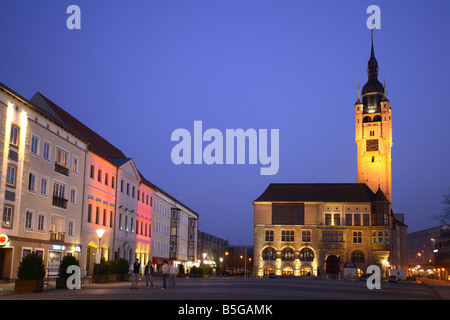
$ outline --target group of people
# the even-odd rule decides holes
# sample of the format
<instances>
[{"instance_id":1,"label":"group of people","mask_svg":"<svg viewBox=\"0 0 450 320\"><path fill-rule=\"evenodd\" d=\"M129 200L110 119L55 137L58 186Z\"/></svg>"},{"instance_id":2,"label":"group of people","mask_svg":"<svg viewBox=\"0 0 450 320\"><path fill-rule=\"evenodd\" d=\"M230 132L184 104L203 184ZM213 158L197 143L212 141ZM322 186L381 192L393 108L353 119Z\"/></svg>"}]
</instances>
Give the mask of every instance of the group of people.
<instances>
[{"instance_id":1,"label":"group of people","mask_svg":"<svg viewBox=\"0 0 450 320\"><path fill-rule=\"evenodd\" d=\"M175 280L178 272L178 268L172 263L171 267L165 259L162 268L163 285L161 290L166 290L167 286L167 278L170 277L171 286L175 289ZM141 264L139 263L139 259L136 258L135 262L131 266L131 276L132 280L131 289L137 289L139 279L141 272ZM150 289L149 282L153 290L155 287L153 283L153 267L149 260L145 267L144 271L144 275L146 279L146 287Z\"/></svg>"}]
</instances>

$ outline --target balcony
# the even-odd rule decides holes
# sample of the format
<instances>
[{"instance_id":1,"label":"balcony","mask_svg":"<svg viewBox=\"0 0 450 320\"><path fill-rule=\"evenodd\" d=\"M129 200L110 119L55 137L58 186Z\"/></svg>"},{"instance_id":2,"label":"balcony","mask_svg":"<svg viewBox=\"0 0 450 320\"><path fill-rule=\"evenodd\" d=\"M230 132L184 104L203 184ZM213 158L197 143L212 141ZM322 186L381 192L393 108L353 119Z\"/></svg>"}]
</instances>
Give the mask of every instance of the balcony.
<instances>
[{"instance_id":1,"label":"balcony","mask_svg":"<svg viewBox=\"0 0 450 320\"><path fill-rule=\"evenodd\" d=\"M61 164L60 164L57 162L55 162L55 169L54 169L55 171L64 175L69 176L69 168L66 167Z\"/></svg>"},{"instance_id":2,"label":"balcony","mask_svg":"<svg viewBox=\"0 0 450 320\"><path fill-rule=\"evenodd\" d=\"M50 231L50 241L55 241L64 242L65 240L65 233L60 232L56 232Z\"/></svg>"},{"instance_id":3,"label":"balcony","mask_svg":"<svg viewBox=\"0 0 450 320\"><path fill-rule=\"evenodd\" d=\"M67 209L67 204L68 200L61 197L55 196L53 196L52 203L53 206L59 207L65 209Z\"/></svg>"}]
</instances>

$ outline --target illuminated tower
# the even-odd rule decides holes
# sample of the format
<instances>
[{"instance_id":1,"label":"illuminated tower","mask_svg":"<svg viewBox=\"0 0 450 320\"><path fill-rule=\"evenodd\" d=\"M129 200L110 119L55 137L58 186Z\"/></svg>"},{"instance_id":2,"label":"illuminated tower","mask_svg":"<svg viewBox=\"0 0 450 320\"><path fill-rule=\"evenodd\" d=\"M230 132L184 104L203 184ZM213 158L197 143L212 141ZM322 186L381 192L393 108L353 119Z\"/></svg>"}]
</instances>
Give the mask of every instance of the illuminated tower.
<instances>
[{"instance_id":1,"label":"illuminated tower","mask_svg":"<svg viewBox=\"0 0 450 320\"><path fill-rule=\"evenodd\" d=\"M358 99L355 104L355 136L357 147L358 183L365 183L375 194L380 188L392 205L391 176L391 158L392 136L392 121L390 103L385 92L385 87L378 81L378 63L375 57L372 33L372 39L371 54L368 63L368 80L361 92L361 98L358 91Z\"/></svg>"}]
</instances>

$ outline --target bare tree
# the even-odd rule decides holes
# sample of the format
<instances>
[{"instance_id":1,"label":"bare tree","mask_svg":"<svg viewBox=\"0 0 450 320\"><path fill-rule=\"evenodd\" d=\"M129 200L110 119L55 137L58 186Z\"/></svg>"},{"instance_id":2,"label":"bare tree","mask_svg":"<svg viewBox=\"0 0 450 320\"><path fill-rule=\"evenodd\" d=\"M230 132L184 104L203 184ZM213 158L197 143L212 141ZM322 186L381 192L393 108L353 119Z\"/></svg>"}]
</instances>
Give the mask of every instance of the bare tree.
<instances>
[{"instance_id":1,"label":"bare tree","mask_svg":"<svg viewBox=\"0 0 450 320\"><path fill-rule=\"evenodd\" d=\"M434 218L441 222L442 224L446 225L450 225L450 193L443 196L444 198L442 202L444 204L444 208L441 214L434 215Z\"/></svg>"}]
</instances>

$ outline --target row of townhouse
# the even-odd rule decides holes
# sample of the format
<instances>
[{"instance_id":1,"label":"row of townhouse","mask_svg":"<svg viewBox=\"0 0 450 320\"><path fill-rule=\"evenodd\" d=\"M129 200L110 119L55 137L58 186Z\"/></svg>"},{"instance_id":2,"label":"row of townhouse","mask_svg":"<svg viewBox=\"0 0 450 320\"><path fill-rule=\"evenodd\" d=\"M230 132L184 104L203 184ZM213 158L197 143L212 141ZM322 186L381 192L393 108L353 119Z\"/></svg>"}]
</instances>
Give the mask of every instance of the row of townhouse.
<instances>
[{"instance_id":1,"label":"row of townhouse","mask_svg":"<svg viewBox=\"0 0 450 320\"><path fill-rule=\"evenodd\" d=\"M145 265L149 260L157 269L166 259L188 267L196 261L198 214L146 179L136 166L132 158L127 157L123 152L40 93L36 93L29 101L0 82L0 140L4 143L0 150L1 167L0 176L0 205L3 209L0 230L0 279L17 278L17 270L22 258L33 251L42 255L49 275L56 275L60 262L65 255L73 255L79 260L82 275L93 274L94 265L103 257L107 260L127 259L131 263L136 257Z\"/></svg>"}]
</instances>

